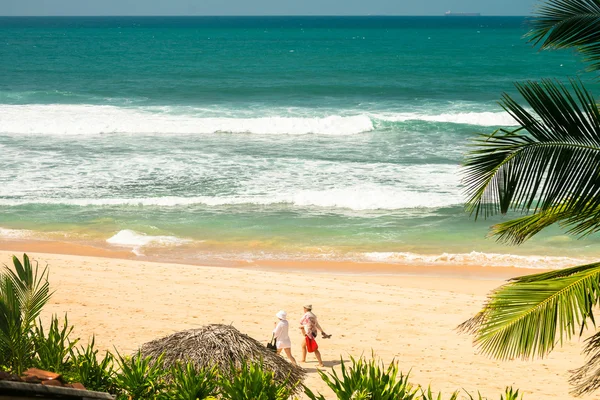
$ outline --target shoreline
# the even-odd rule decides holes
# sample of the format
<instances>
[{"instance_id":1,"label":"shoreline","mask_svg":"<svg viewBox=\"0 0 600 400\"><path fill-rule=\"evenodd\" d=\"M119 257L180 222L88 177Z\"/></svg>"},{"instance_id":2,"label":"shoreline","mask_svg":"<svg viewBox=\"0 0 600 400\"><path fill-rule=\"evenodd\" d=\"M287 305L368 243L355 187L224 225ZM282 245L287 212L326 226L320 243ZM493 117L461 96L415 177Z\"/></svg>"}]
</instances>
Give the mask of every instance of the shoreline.
<instances>
[{"instance_id":1,"label":"shoreline","mask_svg":"<svg viewBox=\"0 0 600 400\"><path fill-rule=\"evenodd\" d=\"M88 244L84 244L65 241L21 239L0 239L0 251L20 253L40 253L73 256L81 256L107 258L148 262L215 267L250 269L269 271L305 272L355 276L408 276L461 278L483 280L506 280L518 276L545 272L551 269L546 269L500 266L482 266L466 264L436 263L398 263L321 260L256 259L251 261L247 260L229 260L217 263L212 260L175 260L168 257L154 257L138 256L128 250L112 248L108 246L100 247Z\"/></svg>"}]
</instances>

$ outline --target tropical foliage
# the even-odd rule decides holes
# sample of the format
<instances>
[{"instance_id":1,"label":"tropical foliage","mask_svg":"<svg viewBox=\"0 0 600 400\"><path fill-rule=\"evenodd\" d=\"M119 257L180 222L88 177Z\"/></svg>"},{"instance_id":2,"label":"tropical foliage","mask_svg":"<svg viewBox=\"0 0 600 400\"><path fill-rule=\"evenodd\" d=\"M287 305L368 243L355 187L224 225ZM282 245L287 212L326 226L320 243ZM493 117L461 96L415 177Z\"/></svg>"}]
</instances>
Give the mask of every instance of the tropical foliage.
<instances>
[{"instance_id":1,"label":"tropical foliage","mask_svg":"<svg viewBox=\"0 0 600 400\"><path fill-rule=\"evenodd\" d=\"M257 363L243 362L240 368L236 368L234 364L231 365L231 372L228 377L222 377L220 384L221 388L220 393L222 399L233 400L286 400L290 398L294 390L288 386L287 382L276 382L273 372L266 370L261 363Z\"/></svg>"},{"instance_id":2,"label":"tropical foliage","mask_svg":"<svg viewBox=\"0 0 600 400\"><path fill-rule=\"evenodd\" d=\"M436 395L434 392L432 392L430 385L427 389L421 388L420 389L420 394L421 400L458 400L459 396L458 398L460 392L458 391L453 392L449 397L443 397L442 393L441 392ZM471 399L472 400L472 396Z\"/></svg>"},{"instance_id":3,"label":"tropical foliage","mask_svg":"<svg viewBox=\"0 0 600 400\"><path fill-rule=\"evenodd\" d=\"M420 386L415 386L409 382L409 374L404 374L399 370L398 363L393 360L387 367L373 356L369 361L362 357L356 359L351 356L351 362L349 366L342 358L340 362L340 375L334 369L329 373L318 371L321 378L333 392L338 400L370 400L374 399L383 400L458 400L460 393L458 389L446 397L441 393L434 394L430 386L426 389ZM500 396L500 400L522 400L518 390L514 390L510 387L506 389L504 394ZM309 400L326 400L321 393L316 394L305 386L305 393ZM474 400L477 398L465 391L463 396L459 398ZM478 394L477 400L487 400L482 395Z\"/></svg>"},{"instance_id":4,"label":"tropical foliage","mask_svg":"<svg viewBox=\"0 0 600 400\"><path fill-rule=\"evenodd\" d=\"M218 392L218 377L217 370L214 366L212 369L197 369L191 362L175 364L170 371L172 380L170 392L170 398L174 400L203 400L213 398Z\"/></svg>"},{"instance_id":5,"label":"tropical foliage","mask_svg":"<svg viewBox=\"0 0 600 400\"><path fill-rule=\"evenodd\" d=\"M75 327L68 325L68 318L66 314L61 328L57 316L53 316L47 334L45 333L41 319L38 321L32 333L32 338L34 345L35 355L34 364L39 368L59 373L67 372L71 367L71 352L79 339L71 340L69 337Z\"/></svg>"},{"instance_id":6,"label":"tropical foliage","mask_svg":"<svg viewBox=\"0 0 600 400\"><path fill-rule=\"evenodd\" d=\"M340 368L340 376L334 369L330 374L319 371L319 374L323 380L340 400L362 399L401 400L411 400L416 398L417 389L408 382L408 374L404 375L399 371L397 362L393 361L386 367L374 358L367 361L363 356L357 359L351 357L351 365L347 366L342 358ZM306 394L312 400L319 399L307 387Z\"/></svg>"},{"instance_id":7,"label":"tropical foliage","mask_svg":"<svg viewBox=\"0 0 600 400\"><path fill-rule=\"evenodd\" d=\"M95 338L94 335L86 347L72 348L70 352L72 363L72 369L76 380L84 385L88 389L97 391L114 393L115 389L114 377L115 373L114 368L114 357L110 352L106 351L104 357L100 360L98 354L99 351L95 348Z\"/></svg>"},{"instance_id":8,"label":"tropical foliage","mask_svg":"<svg viewBox=\"0 0 600 400\"><path fill-rule=\"evenodd\" d=\"M468 209L476 216L487 216L512 210L523 213L521 217L493 226L491 232L499 241L519 245L550 225L558 224L571 234L581 237L600 231L600 112L594 98L578 80L571 80L569 85L550 80L515 84L526 105L522 105L505 93L501 105L520 126L513 130L500 129L490 134L479 135L466 159L464 180L468 197ZM502 359L542 357L574 335L581 335L587 326L595 324L594 307L600 305L600 262L561 270L516 278L490 294L487 302L479 313L460 327L474 335L474 342L484 353ZM543 49L576 48L583 54L593 70L600 70L600 0L546 0L537 10L528 38ZM589 356L589 362L573 375L574 393L579 394L597 389L600 385L600 333L596 333L587 343L585 351Z\"/></svg>"},{"instance_id":9,"label":"tropical foliage","mask_svg":"<svg viewBox=\"0 0 600 400\"><path fill-rule=\"evenodd\" d=\"M117 351L117 362L119 371L115 376L115 383L119 390L119 394L118 399L154 400L162 397L161 395L164 391L166 374L162 364L162 356L153 362L151 357L142 357L140 350L134 357L127 357L121 356Z\"/></svg>"},{"instance_id":10,"label":"tropical foliage","mask_svg":"<svg viewBox=\"0 0 600 400\"><path fill-rule=\"evenodd\" d=\"M35 346L32 338L36 319L51 296L49 289L47 267L40 271L37 264L33 266L25 253L22 263L17 257L13 256L14 271L7 267L0 274L0 365L4 365L17 374L21 374L25 368L32 365L35 354Z\"/></svg>"}]
</instances>

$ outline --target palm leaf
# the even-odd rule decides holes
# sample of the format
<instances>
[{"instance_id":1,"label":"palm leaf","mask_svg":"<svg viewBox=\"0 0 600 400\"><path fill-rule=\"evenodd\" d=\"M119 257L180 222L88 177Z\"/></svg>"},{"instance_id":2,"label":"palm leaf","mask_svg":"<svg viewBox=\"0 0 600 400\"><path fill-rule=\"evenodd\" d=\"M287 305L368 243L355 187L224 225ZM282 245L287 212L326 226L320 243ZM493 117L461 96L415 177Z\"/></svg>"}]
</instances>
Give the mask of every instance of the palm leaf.
<instances>
[{"instance_id":1,"label":"palm leaf","mask_svg":"<svg viewBox=\"0 0 600 400\"><path fill-rule=\"evenodd\" d=\"M578 81L571 81L572 94L562 83L545 80L540 83L532 82L516 85L519 92L524 98L533 112L518 104L509 96L505 94L501 105L520 124L520 128L514 131L499 130L491 134L481 135L474 141L475 149L468 153L464 165L464 183L468 199L466 208L477 217L480 213L486 216L506 212L511 208L522 212L552 209L560 205L562 209L580 213L600 206L600 113L591 96Z\"/></svg>"},{"instance_id":2,"label":"palm leaf","mask_svg":"<svg viewBox=\"0 0 600 400\"><path fill-rule=\"evenodd\" d=\"M583 272L593 269L599 264L597 263L588 264L556 270L535 274L531 274L517 277L509 279L512 282L520 282L524 283L529 282L534 282L550 280L558 278L569 277L577 274Z\"/></svg>"},{"instance_id":3,"label":"palm leaf","mask_svg":"<svg viewBox=\"0 0 600 400\"><path fill-rule=\"evenodd\" d=\"M587 361L585 365L573 371L569 382L575 386L571 392L577 396L594 391L600 388L600 331L586 340L586 345L583 352L587 354Z\"/></svg>"},{"instance_id":4,"label":"palm leaf","mask_svg":"<svg viewBox=\"0 0 600 400\"><path fill-rule=\"evenodd\" d=\"M474 343L483 352L494 357L502 359L544 357L559 343L577 333L588 320L593 321L592 307L598 304L600 296L600 262L569 269L520 278L497 289L488 297L488 301L481 312L458 328L475 334Z\"/></svg>"},{"instance_id":5,"label":"palm leaf","mask_svg":"<svg viewBox=\"0 0 600 400\"><path fill-rule=\"evenodd\" d=\"M574 47L583 54L586 60L591 64L588 70L600 70L600 1L596 0L548 0L537 9L536 16L531 22L533 29L527 35L530 41L542 49L557 49Z\"/></svg>"},{"instance_id":6,"label":"palm leaf","mask_svg":"<svg viewBox=\"0 0 600 400\"><path fill-rule=\"evenodd\" d=\"M498 241L514 245L518 245L529 239L545 228L556 223L560 223L561 227L567 228L567 233L583 237L599 231L600 229L600 206L588 207L583 210L575 210L566 208L564 203L556 206L541 210L531 215L527 215L504 222L492 225L489 236L496 236Z\"/></svg>"},{"instance_id":7,"label":"palm leaf","mask_svg":"<svg viewBox=\"0 0 600 400\"><path fill-rule=\"evenodd\" d=\"M35 320L39 315L52 294L49 290L48 275L47 267L40 273L38 266L33 267L27 255L23 255L23 264L17 257L13 257L14 271L7 267L0 274L0 349L1 361L3 365L9 365L15 373L20 374L33 355L34 348L31 335Z\"/></svg>"},{"instance_id":8,"label":"palm leaf","mask_svg":"<svg viewBox=\"0 0 600 400\"><path fill-rule=\"evenodd\" d=\"M40 272L37 262L34 268L31 264L28 256L24 253L23 258L23 265L16 256L13 256L14 271L8 268L5 269L5 273L12 282L15 289L20 300L23 317L23 325L32 326L39 315L43 307L48 301L52 294L49 290L48 271L47 266Z\"/></svg>"}]
</instances>

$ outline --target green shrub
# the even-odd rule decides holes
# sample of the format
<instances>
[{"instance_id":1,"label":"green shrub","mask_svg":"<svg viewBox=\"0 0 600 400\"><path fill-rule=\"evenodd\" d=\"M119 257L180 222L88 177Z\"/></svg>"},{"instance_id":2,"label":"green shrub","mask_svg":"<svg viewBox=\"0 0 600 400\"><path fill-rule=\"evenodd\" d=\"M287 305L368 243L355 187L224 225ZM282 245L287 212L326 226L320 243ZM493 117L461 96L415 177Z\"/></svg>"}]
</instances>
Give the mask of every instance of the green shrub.
<instances>
[{"instance_id":1,"label":"green shrub","mask_svg":"<svg viewBox=\"0 0 600 400\"><path fill-rule=\"evenodd\" d=\"M204 400L216 396L218 389L218 376L216 367L209 369L196 369L194 365L189 363L178 363L171 368L170 398L174 400Z\"/></svg>"},{"instance_id":2,"label":"green shrub","mask_svg":"<svg viewBox=\"0 0 600 400\"><path fill-rule=\"evenodd\" d=\"M69 337L75 327L69 327L67 314L65 314L62 328L59 327L59 322L56 314L52 318L50 326L46 337L41 320L34 326L32 338L34 344L35 354L34 362L36 367L54 372L61 373L68 371L71 365L71 351L79 339L71 341Z\"/></svg>"},{"instance_id":3,"label":"green shrub","mask_svg":"<svg viewBox=\"0 0 600 400\"><path fill-rule=\"evenodd\" d=\"M443 400L443 398L441 392L437 394L437 396L433 393L430 386L426 390L422 388L420 388L421 391L419 400ZM451 394L448 400L457 400L460 392L457 390Z\"/></svg>"},{"instance_id":4,"label":"green shrub","mask_svg":"<svg viewBox=\"0 0 600 400\"><path fill-rule=\"evenodd\" d=\"M500 395L500 400L520 400L524 399L522 394L519 398L519 389L515 390L511 387L506 387L505 392L505 393ZM487 400L487 398L482 397L482 396L478 391L478 395L477 400ZM475 397L467 392L467 396L468 395L470 400L475 400Z\"/></svg>"},{"instance_id":5,"label":"green shrub","mask_svg":"<svg viewBox=\"0 0 600 400\"><path fill-rule=\"evenodd\" d=\"M265 370L262 362L254 363L244 362L239 369L232 365L231 367L230 376L222 376L220 380L221 392L221 398L231 400L286 400L290 398L293 393L293 388L288 388L288 381L278 382L274 379L273 372Z\"/></svg>"},{"instance_id":6,"label":"green shrub","mask_svg":"<svg viewBox=\"0 0 600 400\"><path fill-rule=\"evenodd\" d=\"M507 387L505 390L505 394L501 395L501 399L499 400L520 400L524 399L522 394L520 398L519 395L519 389L515 390L514 391L512 387Z\"/></svg>"},{"instance_id":7,"label":"green shrub","mask_svg":"<svg viewBox=\"0 0 600 400\"><path fill-rule=\"evenodd\" d=\"M95 347L95 338L94 335L86 347L75 348L71 349L72 370L75 376L74 379L84 385L87 389L91 390L111 393L115 391L114 380L115 373L114 368L114 357L110 352L106 351L104 358L100 361L98 359L98 351Z\"/></svg>"},{"instance_id":8,"label":"green shrub","mask_svg":"<svg viewBox=\"0 0 600 400\"><path fill-rule=\"evenodd\" d=\"M159 357L156 361L153 361L151 356L143 357L140 350L134 357L123 357L117 352L118 357L117 362L119 369L115 376L115 384L118 389L119 394L118 399L141 400L155 400L168 397L164 396L165 382L165 373L163 367L163 360L164 354Z\"/></svg>"},{"instance_id":9,"label":"green shrub","mask_svg":"<svg viewBox=\"0 0 600 400\"><path fill-rule=\"evenodd\" d=\"M403 375L398 369L397 362L391 362L387 368L381 363L373 359L367 361L362 357L356 359L351 357L352 366L348 367L341 359L341 376L334 370L330 373L319 371L319 375L332 390L339 400L377 399L382 400L408 400L417 399L417 392L408 381L408 375ZM325 398L321 395L317 396L306 387L305 392L310 400L321 400Z\"/></svg>"},{"instance_id":10,"label":"green shrub","mask_svg":"<svg viewBox=\"0 0 600 400\"><path fill-rule=\"evenodd\" d=\"M37 265L32 266L28 256L24 254L22 263L17 257L13 256L14 271L6 267L0 275L0 364L16 374L21 375L25 369L33 365L35 350L32 338L34 324L44 306L51 297L48 280L48 269L46 268L40 272Z\"/></svg>"}]
</instances>

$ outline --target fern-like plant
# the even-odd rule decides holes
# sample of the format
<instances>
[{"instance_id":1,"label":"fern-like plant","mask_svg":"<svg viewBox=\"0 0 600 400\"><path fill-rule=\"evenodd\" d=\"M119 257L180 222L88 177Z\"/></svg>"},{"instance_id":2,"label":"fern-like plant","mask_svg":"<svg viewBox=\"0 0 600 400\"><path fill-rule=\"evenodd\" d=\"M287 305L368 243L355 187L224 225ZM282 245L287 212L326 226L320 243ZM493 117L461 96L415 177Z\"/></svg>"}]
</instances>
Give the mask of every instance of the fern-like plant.
<instances>
[{"instance_id":1,"label":"fern-like plant","mask_svg":"<svg viewBox=\"0 0 600 400\"><path fill-rule=\"evenodd\" d=\"M115 392L115 385L114 380L115 376L114 365L114 357L108 350L100 361L98 357L98 351L95 347L95 339L94 335L86 347L72 348L70 351L72 363L72 371L74 372L76 380L84 385L87 389L91 390L111 393Z\"/></svg>"},{"instance_id":2,"label":"fern-like plant","mask_svg":"<svg viewBox=\"0 0 600 400\"><path fill-rule=\"evenodd\" d=\"M419 400L444 400L445 398L443 397L441 392L440 392L436 395L432 391L431 386L428 386L427 390L421 387L420 390L421 391L420 395ZM449 400L458 400L459 393L458 389L457 391L453 392L448 399Z\"/></svg>"},{"instance_id":3,"label":"fern-like plant","mask_svg":"<svg viewBox=\"0 0 600 400\"><path fill-rule=\"evenodd\" d=\"M71 351L79 340L78 338L71 340L70 336L74 328L73 326L69 326L67 314L65 314L61 328L59 322L57 315L53 315L47 334L46 334L40 319L34 327L32 338L35 350L35 358L34 360L36 367L58 373L63 373L70 369L72 364L71 355Z\"/></svg>"},{"instance_id":4,"label":"fern-like plant","mask_svg":"<svg viewBox=\"0 0 600 400\"><path fill-rule=\"evenodd\" d=\"M123 357L117 352L117 362L119 370L115 376L115 384L119 392L117 399L138 400L156 400L164 398L168 398L165 394L165 373L163 363L164 354L159 356L154 362L151 356L143 357L140 350L132 357Z\"/></svg>"},{"instance_id":5,"label":"fern-like plant","mask_svg":"<svg viewBox=\"0 0 600 400\"><path fill-rule=\"evenodd\" d=\"M277 382L274 378L273 372L265 370L262 362L255 363L249 362L243 362L240 368L236 368L232 363L229 376L222 376L220 381L221 391L221 398L229 400L287 400L293 395L293 388L290 388L287 381Z\"/></svg>"},{"instance_id":6,"label":"fern-like plant","mask_svg":"<svg viewBox=\"0 0 600 400\"><path fill-rule=\"evenodd\" d=\"M171 369L170 398L174 400L203 400L213 398L218 392L218 375L216 367L209 369L197 369L191 362L186 363L176 363Z\"/></svg>"},{"instance_id":7,"label":"fern-like plant","mask_svg":"<svg viewBox=\"0 0 600 400\"><path fill-rule=\"evenodd\" d=\"M319 371L319 374L323 380L332 390L339 400L373 399L386 400L407 400L418 399L417 394L418 390L408 382L408 374L404 375L399 371L397 362L393 361L386 368L381 361L373 359L367 360L362 357L356 359L351 356L351 366L347 366L342 358L340 367L341 376L334 370L330 373ZM309 389L305 387L305 392L310 400L321 400L325 398L320 394L316 395Z\"/></svg>"}]
</instances>

